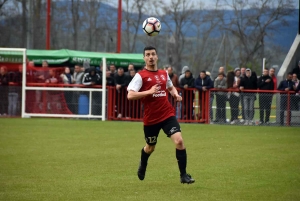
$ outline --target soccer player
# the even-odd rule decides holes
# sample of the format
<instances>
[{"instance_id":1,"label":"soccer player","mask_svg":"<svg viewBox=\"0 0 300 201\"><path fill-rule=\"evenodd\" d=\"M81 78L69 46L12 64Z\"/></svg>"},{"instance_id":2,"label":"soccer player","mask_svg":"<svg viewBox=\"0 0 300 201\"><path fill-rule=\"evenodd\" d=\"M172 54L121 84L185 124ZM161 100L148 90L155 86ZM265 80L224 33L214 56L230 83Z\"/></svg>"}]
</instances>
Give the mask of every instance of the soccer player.
<instances>
[{"instance_id":1,"label":"soccer player","mask_svg":"<svg viewBox=\"0 0 300 201\"><path fill-rule=\"evenodd\" d=\"M142 148L141 153L141 158L137 174L140 180L144 179L146 171L148 158L154 150L160 130L163 129L164 133L174 142L176 149L176 156L180 172L180 182L190 184L196 182L190 175L186 173L187 158L186 149L184 145L179 124L175 116L175 112L167 97L166 90L173 96L176 101L182 101L182 97L178 93L176 89L173 85L166 71L162 70L158 70L157 65L158 57L155 47L149 46L144 48L144 60L146 64L145 69L137 73L132 80L127 88L128 92L128 100L134 100L141 99L144 105L144 135L146 143L145 147Z\"/></svg>"}]
</instances>

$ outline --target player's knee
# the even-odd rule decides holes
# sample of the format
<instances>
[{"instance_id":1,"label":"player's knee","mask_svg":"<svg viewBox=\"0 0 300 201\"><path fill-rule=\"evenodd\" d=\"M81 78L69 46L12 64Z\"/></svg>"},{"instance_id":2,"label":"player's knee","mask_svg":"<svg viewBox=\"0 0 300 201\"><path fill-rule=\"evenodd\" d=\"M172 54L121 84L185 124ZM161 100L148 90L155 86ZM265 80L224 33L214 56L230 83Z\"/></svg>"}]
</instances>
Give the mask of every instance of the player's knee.
<instances>
[{"instance_id":1,"label":"player's knee","mask_svg":"<svg viewBox=\"0 0 300 201\"><path fill-rule=\"evenodd\" d=\"M145 152L149 154L150 154L155 150L155 146L149 146L149 145L145 147Z\"/></svg>"},{"instance_id":2,"label":"player's knee","mask_svg":"<svg viewBox=\"0 0 300 201\"><path fill-rule=\"evenodd\" d=\"M182 137L178 137L177 139L176 137L175 144L177 147L182 147L183 145L183 141Z\"/></svg>"}]
</instances>

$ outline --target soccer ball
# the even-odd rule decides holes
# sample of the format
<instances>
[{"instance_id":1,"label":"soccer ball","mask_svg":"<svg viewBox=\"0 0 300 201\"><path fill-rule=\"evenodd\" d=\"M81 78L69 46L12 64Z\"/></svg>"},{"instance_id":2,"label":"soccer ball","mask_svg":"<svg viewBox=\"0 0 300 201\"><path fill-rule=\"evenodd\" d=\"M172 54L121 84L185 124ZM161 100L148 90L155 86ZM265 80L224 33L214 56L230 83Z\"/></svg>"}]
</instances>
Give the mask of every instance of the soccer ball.
<instances>
[{"instance_id":1,"label":"soccer ball","mask_svg":"<svg viewBox=\"0 0 300 201\"><path fill-rule=\"evenodd\" d=\"M159 20L157 18L153 17L150 17L146 19L143 23L143 31L149 36L154 36L158 35L161 29L161 24Z\"/></svg>"}]
</instances>

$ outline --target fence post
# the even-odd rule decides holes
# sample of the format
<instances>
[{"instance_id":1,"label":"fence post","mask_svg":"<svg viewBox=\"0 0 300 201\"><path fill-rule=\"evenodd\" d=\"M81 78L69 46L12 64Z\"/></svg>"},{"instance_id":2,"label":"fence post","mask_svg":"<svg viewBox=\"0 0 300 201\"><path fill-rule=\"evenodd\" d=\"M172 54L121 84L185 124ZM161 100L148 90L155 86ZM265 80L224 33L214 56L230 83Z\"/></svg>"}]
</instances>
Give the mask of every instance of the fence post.
<instances>
[{"instance_id":1,"label":"fence post","mask_svg":"<svg viewBox=\"0 0 300 201\"><path fill-rule=\"evenodd\" d=\"M287 97L288 95L287 100L287 126L290 126L291 113L290 108L290 93L288 90Z\"/></svg>"}]
</instances>

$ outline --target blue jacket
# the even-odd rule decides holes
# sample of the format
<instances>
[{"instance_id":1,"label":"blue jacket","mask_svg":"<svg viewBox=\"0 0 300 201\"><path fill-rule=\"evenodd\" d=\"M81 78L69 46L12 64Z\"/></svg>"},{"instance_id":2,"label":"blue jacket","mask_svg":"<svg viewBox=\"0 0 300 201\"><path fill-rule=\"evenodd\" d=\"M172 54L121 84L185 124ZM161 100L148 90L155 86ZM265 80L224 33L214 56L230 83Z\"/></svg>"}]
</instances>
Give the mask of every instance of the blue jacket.
<instances>
[{"instance_id":1,"label":"blue jacket","mask_svg":"<svg viewBox=\"0 0 300 201\"><path fill-rule=\"evenodd\" d=\"M197 79L195 81L195 88L196 88L200 91L202 91L202 87L204 86L207 88L205 89L209 89L213 88L214 84L212 80L211 80L209 76L206 76L203 80L200 78L200 74Z\"/></svg>"},{"instance_id":2,"label":"blue jacket","mask_svg":"<svg viewBox=\"0 0 300 201\"><path fill-rule=\"evenodd\" d=\"M284 88L289 88L289 90L294 90L293 87L294 85L295 87L295 83L293 81L289 80L285 80L281 81L278 87L278 90L284 91L286 89Z\"/></svg>"}]
</instances>

